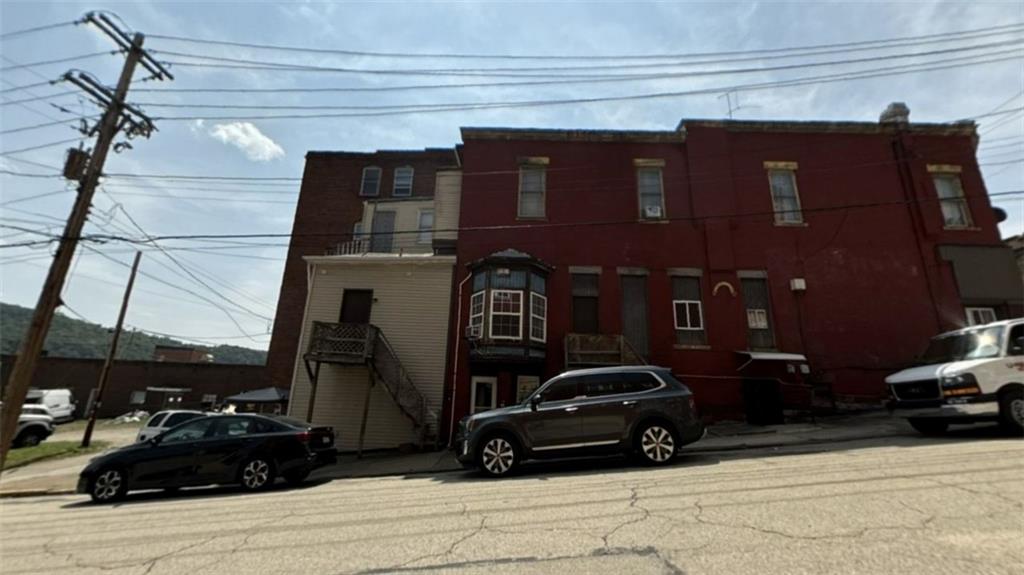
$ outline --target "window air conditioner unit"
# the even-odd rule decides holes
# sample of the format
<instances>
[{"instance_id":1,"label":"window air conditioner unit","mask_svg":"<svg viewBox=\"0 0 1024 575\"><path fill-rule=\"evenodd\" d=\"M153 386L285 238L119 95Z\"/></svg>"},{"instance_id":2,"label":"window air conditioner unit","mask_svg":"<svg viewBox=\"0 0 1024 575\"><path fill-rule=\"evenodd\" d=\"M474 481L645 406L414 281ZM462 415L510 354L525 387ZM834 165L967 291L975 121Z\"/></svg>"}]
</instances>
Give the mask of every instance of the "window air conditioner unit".
<instances>
[{"instance_id":1,"label":"window air conditioner unit","mask_svg":"<svg viewBox=\"0 0 1024 575\"><path fill-rule=\"evenodd\" d=\"M653 219L662 218L662 210L661 206L645 206L644 210L644 214L645 218Z\"/></svg>"},{"instance_id":2,"label":"window air conditioner unit","mask_svg":"<svg viewBox=\"0 0 1024 575\"><path fill-rule=\"evenodd\" d=\"M482 335L482 325L467 325L465 329L465 338L469 340L473 340L480 339Z\"/></svg>"}]
</instances>

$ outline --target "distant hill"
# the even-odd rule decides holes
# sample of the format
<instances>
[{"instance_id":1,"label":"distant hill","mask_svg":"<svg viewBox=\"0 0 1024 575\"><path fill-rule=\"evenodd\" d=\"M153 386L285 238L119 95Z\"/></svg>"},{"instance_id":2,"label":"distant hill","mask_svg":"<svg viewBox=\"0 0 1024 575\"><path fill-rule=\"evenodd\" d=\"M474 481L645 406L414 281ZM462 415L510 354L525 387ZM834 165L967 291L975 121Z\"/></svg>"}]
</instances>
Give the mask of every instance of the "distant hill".
<instances>
[{"instance_id":1,"label":"distant hill","mask_svg":"<svg viewBox=\"0 0 1024 575\"><path fill-rule=\"evenodd\" d=\"M68 317L58 312L54 317L44 348L50 357L95 358L105 358L108 351L113 329L96 324ZM155 346L162 345L195 347L213 355L214 363L263 365L266 360L266 352L237 346L226 345L202 346L170 338L149 335L142 332L127 330L120 336L118 360L152 360ZM0 354L15 354L31 320L32 309L0 302Z\"/></svg>"}]
</instances>

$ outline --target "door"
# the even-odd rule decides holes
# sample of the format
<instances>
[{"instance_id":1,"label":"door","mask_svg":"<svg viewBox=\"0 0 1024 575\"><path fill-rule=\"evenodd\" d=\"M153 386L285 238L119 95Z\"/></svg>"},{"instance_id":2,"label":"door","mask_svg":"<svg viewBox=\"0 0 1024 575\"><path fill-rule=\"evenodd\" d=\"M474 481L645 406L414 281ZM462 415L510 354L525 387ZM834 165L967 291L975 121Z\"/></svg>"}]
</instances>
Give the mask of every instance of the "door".
<instances>
[{"instance_id":1,"label":"door","mask_svg":"<svg viewBox=\"0 0 1024 575\"><path fill-rule=\"evenodd\" d=\"M179 485L192 482L195 478L195 454L200 444L211 432L214 418L210 417L190 422L166 433L156 445L145 447L145 451L133 465L132 487L153 487Z\"/></svg>"},{"instance_id":2,"label":"door","mask_svg":"<svg viewBox=\"0 0 1024 575\"><path fill-rule=\"evenodd\" d=\"M613 445L630 438L625 436L644 408L643 402L655 403L659 400L643 393L656 389L663 384L649 372L630 372L592 375L584 377L583 392L587 397L580 402L579 411L582 429L581 440L592 446Z\"/></svg>"},{"instance_id":3,"label":"door","mask_svg":"<svg viewBox=\"0 0 1024 575\"><path fill-rule=\"evenodd\" d=\"M474 376L471 381L471 413L476 413L496 408L497 392L497 381L495 377Z\"/></svg>"},{"instance_id":4,"label":"door","mask_svg":"<svg viewBox=\"0 0 1024 575\"><path fill-rule=\"evenodd\" d=\"M370 323L371 310L373 301L373 290L351 289L345 289L343 293L343 298L339 322L346 323L366 324Z\"/></svg>"},{"instance_id":5,"label":"door","mask_svg":"<svg viewBox=\"0 0 1024 575\"><path fill-rule=\"evenodd\" d=\"M579 389L579 377L567 377L556 381L541 392L542 401L535 408L523 413L523 427L534 451L543 452L573 447L577 447L580 442L581 426L578 413Z\"/></svg>"},{"instance_id":6,"label":"door","mask_svg":"<svg viewBox=\"0 0 1024 575\"><path fill-rule=\"evenodd\" d=\"M372 227L371 244L370 251L378 253L388 253L392 251L393 243L393 236L396 212L392 211L377 211L373 214Z\"/></svg>"},{"instance_id":7,"label":"door","mask_svg":"<svg viewBox=\"0 0 1024 575\"><path fill-rule=\"evenodd\" d=\"M622 289L622 300L623 334L632 347L643 357L647 357L649 353L648 332L647 295L646 276L632 275L622 275L621 279Z\"/></svg>"},{"instance_id":8,"label":"door","mask_svg":"<svg viewBox=\"0 0 1024 575\"><path fill-rule=\"evenodd\" d=\"M210 438L200 442L196 451L197 483L223 483L236 481L238 473L238 466L243 458L260 439L258 432L263 430L258 428L260 422L252 418L240 417L219 417Z\"/></svg>"}]
</instances>

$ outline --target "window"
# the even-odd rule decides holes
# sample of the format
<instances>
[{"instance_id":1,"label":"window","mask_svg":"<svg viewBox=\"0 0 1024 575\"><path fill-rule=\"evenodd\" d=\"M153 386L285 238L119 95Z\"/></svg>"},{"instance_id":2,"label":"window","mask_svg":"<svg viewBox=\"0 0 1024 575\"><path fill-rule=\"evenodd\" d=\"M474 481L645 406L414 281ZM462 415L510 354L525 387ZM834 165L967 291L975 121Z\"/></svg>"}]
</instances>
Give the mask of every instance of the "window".
<instances>
[{"instance_id":1,"label":"window","mask_svg":"<svg viewBox=\"0 0 1024 575\"><path fill-rule=\"evenodd\" d=\"M506 268L499 268L491 271L491 288L525 289L527 285L527 275L525 271L517 270L510 270Z\"/></svg>"},{"instance_id":2,"label":"window","mask_svg":"<svg viewBox=\"0 0 1024 575\"><path fill-rule=\"evenodd\" d=\"M765 162L769 178L771 195L776 224L798 224L803 222L796 180L796 164L791 162Z\"/></svg>"},{"instance_id":3,"label":"window","mask_svg":"<svg viewBox=\"0 0 1024 575\"><path fill-rule=\"evenodd\" d=\"M412 191L414 168L408 166L395 168L392 197L406 197L411 196Z\"/></svg>"},{"instance_id":4,"label":"window","mask_svg":"<svg viewBox=\"0 0 1024 575\"><path fill-rule=\"evenodd\" d=\"M541 166L522 166L520 170L520 177L518 207L518 217L525 218L545 218L545 191L546 169Z\"/></svg>"},{"instance_id":5,"label":"window","mask_svg":"<svg viewBox=\"0 0 1024 575\"><path fill-rule=\"evenodd\" d=\"M1024 355L1024 323L1011 327L1008 338L1007 354L1011 356L1020 356Z\"/></svg>"},{"instance_id":6,"label":"window","mask_svg":"<svg viewBox=\"0 0 1024 575\"><path fill-rule=\"evenodd\" d=\"M542 393L543 401L547 402L556 401L560 401L572 399L579 395L579 378L565 378L552 384Z\"/></svg>"},{"instance_id":7,"label":"window","mask_svg":"<svg viewBox=\"0 0 1024 575\"><path fill-rule=\"evenodd\" d=\"M662 183L662 169L658 167L642 167L637 170L638 183L640 219L661 219L665 217L664 201Z\"/></svg>"},{"instance_id":8,"label":"window","mask_svg":"<svg viewBox=\"0 0 1024 575\"><path fill-rule=\"evenodd\" d=\"M363 239L364 234L363 233L363 225L361 221L357 222L353 225L352 240L358 240Z\"/></svg>"},{"instance_id":9,"label":"window","mask_svg":"<svg viewBox=\"0 0 1024 575\"><path fill-rule=\"evenodd\" d=\"M656 377L649 373L643 372L639 373L628 373L622 374L623 384L623 393L637 393L654 389L659 387L663 384Z\"/></svg>"},{"instance_id":10,"label":"window","mask_svg":"<svg viewBox=\"0 0 1024 575\"><path fill-rule=\"evenodd\" d=\"M144 427L161 427L161 422L165 419L166 415L165 413L158 413L153 416L145 423Z\"/></svg>"},{"instance_id":11,"label":"window","mask_svg":"<svg viewBox=\"0 0 1024 575\"><path fill-rule=\"evenodd\" d=\"M218 421L213 435L216 437L233 437L246 435L252 432L253 425L254 421L247 418L223 418Z\"/></svg>"},{"instance_id":12,"label":"window","mask_svg":"<svg viewBox=\"0 0 1024 575\"><path fill-rule=\"evenodd\" d=\"M751 349L774 349L774 339L771 327L771 319L767 281L763 278L742 278L741 285L747 319L749 345Z\"/></svg>"},{"instance_id":13,"label":"window","mask_svg":"<svg viewBox=\"0 0 1024 575\"><path fill-rule=\"evenodd\" d=\"M612 373L608 374L601 374L586 376L583 379L583 395L589 398L613 395L623 393L623 385L622 374Z\"/></svg>"},{"instance_id":14,"label":"window","mask_svg":"<svg viewBox=\"0 0 1024 575\"><path fill-rule=\"evenodd\" d=\"M519 375L517 378L517 403L521 403L527 399L539 386L540 382L540 378L538 376L528 375Z\"/></svg>"},{"instance_id":15,"label":"window","mask_svg":"<svg viewBox=\"0 0 1024 575\"><path fill-rule=\"evenodd\" d=\"M211 417L188 423L180 427L170 431L163 436L162 442L167 443L175 442L192 441L202 439L208 432L215 419Z\"/></svg>"},{"instance_id":16,"label":"window","mask_svg":"<svg viewBox=\"0 0 1024 575\"><path fill-rule=\"evenodd\" d=\"M674 323L676 332L676 343L684 345L705 345L706 341L699 277L672 277Z\"/></svg>"},{"instance_id":17,"label":"window","mask_svg":"<svg viewBox=\"0 0 1024 575\"><path fill-rule=\"evenodd\" d=\"M599 333L598 308L599 280L599 274L572 274L572 329L574 333L594 334Z\"/></svg>"},{"instance_id":18,"label":"window","mask_svg":"<svg viewBox=\"0 0 1024 575\"><path fill-rule=\"evenodd\" d=\"M146 398L146 391L131 391L129 399L129 404L135 406L141 405L145 404Z\"/></svg>"},{"instance_id":19,"label":"window","mask_svg":"<svg viewBox=\"0 0 1024 575\"><path fill-rule=\"evenodd\" d=\"M963 192L961 180L958 173L933 173L933 180L940 203L945 228L962 228L971 226L971 219L969 209Z\"/></svg>"},{"instance_id":20,"label":"window","mask_svg":"<svg viewBox=\"0 0 1024 575\"><path fill-rule=\"evenodd\" d=\"M378 167L371 166L363 168L362 181L359 196L378 196L382 170Z\"/></svg>"},{"instance_id":21,"label":"window","mask_svg":"<svg viewBox=\"0 0 1024 575\"><path fill-rule=\"evenodd\" d=\"M185 413L174 413L169 415L163 427L174 427L181 424L201 416L201 415L193 413L183 412Z\"/></svg>"},{"instance_id":22,"label":"window","mask_svg":"<svg viewBox=\"0 0 1024 575\"><path fill-rule=\"evenodd\" d=\"M477 272L473 277L473 292L484 290L486 287L486 274L483 272Z\"/></svg>"},{"instance_id":23,"label":"window","mask_svg":"<svg viewBox=\"0 0 1024 575\"><path fill-rule=\"evenodd\" d=\"M420 210L418 218L418 228L419 232L418 237L418 243L424 244L431 244L434 225L434 210Z\"/></svg>"},{"instance_id":24,"label":"window","mask_svg":"<svg viewBox=\"0 0 1024 575\"><path fill-rule=\"evenodd\" d=\"M981 325L993 322L997 320L997 317L994 309L986 307L968 307L964 309L968 325Z\"/></svg>"},{"instance_id":25,"label":"window","mask_svg":"<svg viewBox=\"0 0 1024 575\"><path fill-rule=\"evenodd\" d=\"M484 314L486 293L485 291L480 291L471 295L470 302L470 310L468 336L478 338L483 335Z\"/></svg>"},{"instance_id":26,"label":"window","mask_svg":"<svg viewBox=\"0 0 1024 575\"><path fill-rule=\"evenodd\" d=\"M490 339L506 339L517 340L522 338L522 306L523 292L517 291L495 289L491 291Z\"/></svg>"},{"instance_id":27,"label":"window","mask_svg":"<svg viewBox=\"0 0 1024 575\"><path fill-rule=\"evenodd\" d=\"M546 321L547 301L546 297L537 293L530 293L531 306L530 339L542 343L546 341Z\"/></svg>"},{"instance_id":28,"label":"window","mask_svg":"<svg viewBox=\"0 0 1024 575\"><path fill-rule=\"evenodd\" d=\"M472 384L471 413L476 413L496 408L496 379L492 377L473 377Z\"/></svg>"}]
</instances>

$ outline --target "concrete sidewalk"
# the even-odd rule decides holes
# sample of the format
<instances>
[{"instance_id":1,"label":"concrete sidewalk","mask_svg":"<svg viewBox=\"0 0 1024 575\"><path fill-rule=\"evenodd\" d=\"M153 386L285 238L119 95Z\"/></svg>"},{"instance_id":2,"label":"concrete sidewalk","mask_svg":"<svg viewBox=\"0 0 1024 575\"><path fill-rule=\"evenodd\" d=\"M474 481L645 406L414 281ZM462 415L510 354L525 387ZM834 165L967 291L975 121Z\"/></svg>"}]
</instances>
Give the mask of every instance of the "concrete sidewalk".
<instances>
[{"instance_id":1,"label":"concrete sidewalk","mask_svg":"<svg viewBox=\"0 0 1024 575\"><path fill-rule=\"evenodd\" d=\"M863 413L819 417L816 421L772 426L755 426L744 423L721 423L709 427L705 438L684 448L681 453L701 453L761 448L822 444L915 434L903 418L890 416L885 411L872 411ZM310 477L314 480L330 480L346 478L445 473L463 469L449 451L401 454L387 452L366 454L361 460L350 454L341 455L337 464L317 470ZM5 472L0 479L0 497L6 497L48 494L66 494L74 491L78 473L95 454L78 457L40 462Z\"/></svg>"}]
</instances>

